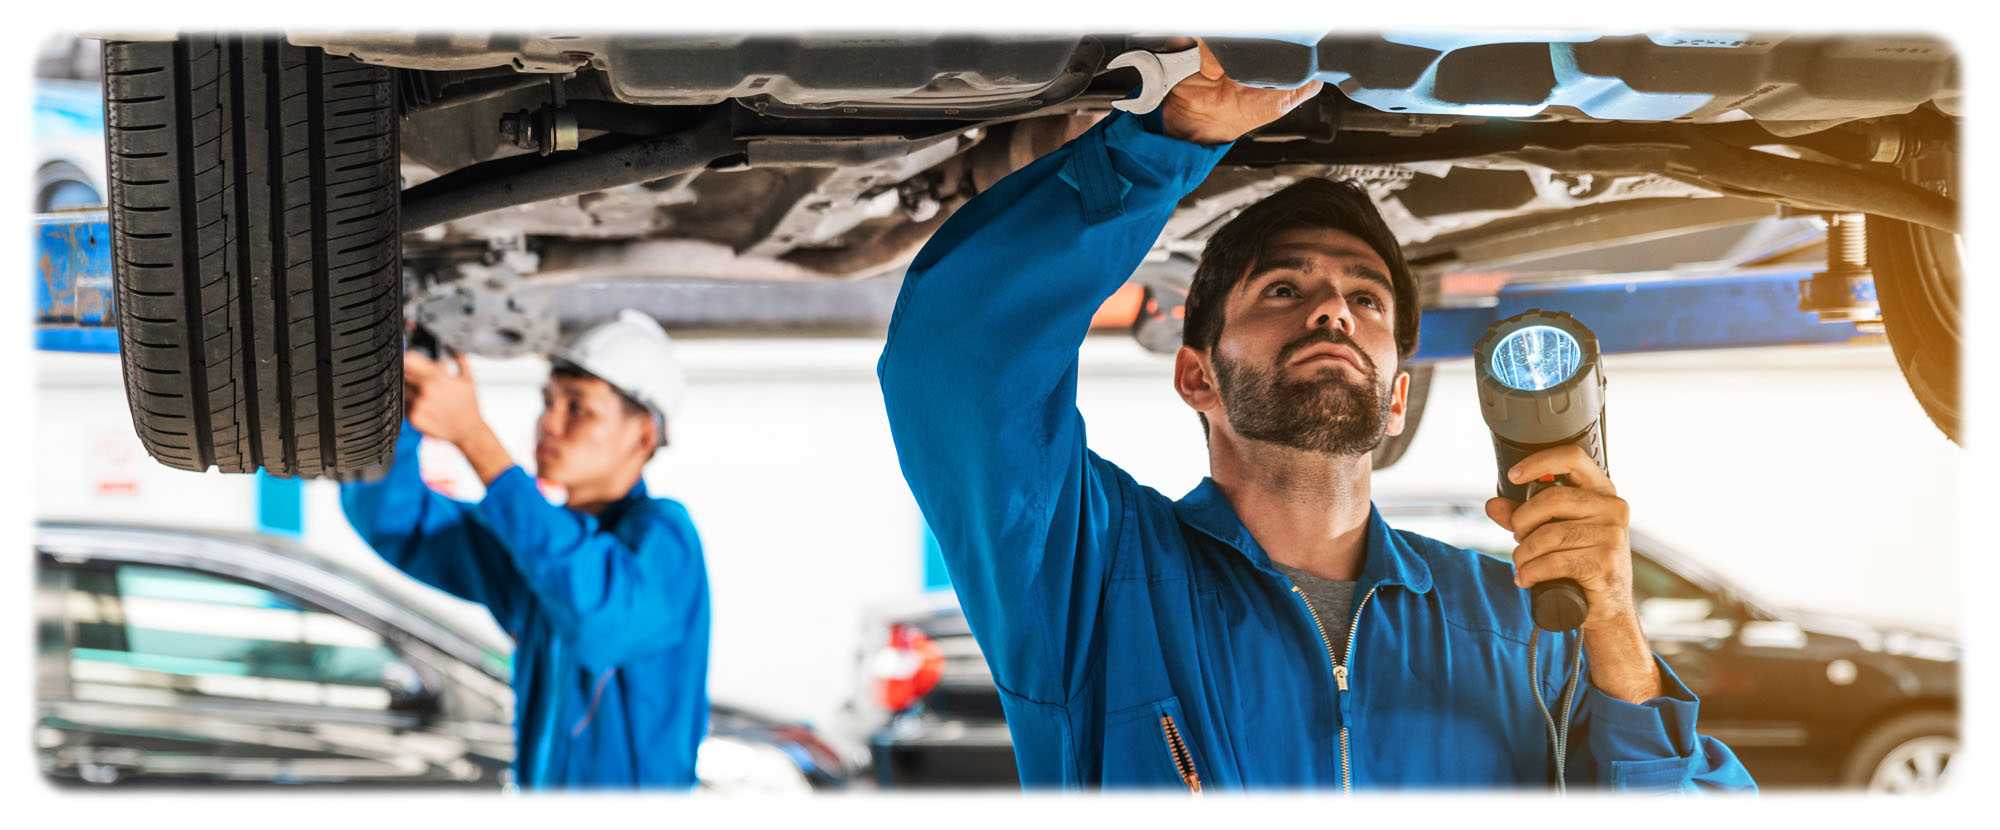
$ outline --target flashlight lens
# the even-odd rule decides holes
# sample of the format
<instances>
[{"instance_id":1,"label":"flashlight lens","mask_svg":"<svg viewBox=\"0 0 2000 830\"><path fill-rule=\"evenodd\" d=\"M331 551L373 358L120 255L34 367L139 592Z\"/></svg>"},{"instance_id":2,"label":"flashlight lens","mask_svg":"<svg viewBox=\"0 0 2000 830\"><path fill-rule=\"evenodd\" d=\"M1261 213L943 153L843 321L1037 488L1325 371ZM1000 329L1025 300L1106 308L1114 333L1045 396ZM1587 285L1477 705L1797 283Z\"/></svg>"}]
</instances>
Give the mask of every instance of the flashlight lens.
<instances>
[{"instance_id":1,"label":"flashlight lens","mask_svg":"<svg viewBox=\"0 0 2000 830\"><path fill-rule=\"evenodd\" d=\"M1490 368L1495 378L1512 389L1535 391L1550 388L1570 378L1577 370L1581 361L1581 350L1577 340L1569 333L1551 326L1537 325L1523 328L1508 335L1495 347Z\"/></svg>"}]
</instances>

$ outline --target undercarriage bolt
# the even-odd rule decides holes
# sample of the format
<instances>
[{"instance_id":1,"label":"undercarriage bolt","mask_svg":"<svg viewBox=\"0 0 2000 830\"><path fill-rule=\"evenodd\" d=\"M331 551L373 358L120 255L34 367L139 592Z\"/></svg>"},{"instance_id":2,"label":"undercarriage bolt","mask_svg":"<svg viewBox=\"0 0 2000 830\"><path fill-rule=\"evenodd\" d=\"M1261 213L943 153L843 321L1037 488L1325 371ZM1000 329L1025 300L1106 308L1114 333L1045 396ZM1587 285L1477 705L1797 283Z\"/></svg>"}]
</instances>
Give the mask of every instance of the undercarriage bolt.
<instances>
[{"instance_id":1,"label":"undercarriage bolt","mask_svg":"<svg viewBox=\"0 0 2000 830\"><path fill-rule=\"evenodd\" d=\"M529 111L522 110L502 115L499 125L499 132L514 145L524 149L539 149L534 131L533 116Z\"/></svg>"},{"instance_id":2,"label":"undercarriage bolt","mask_svg":"<svg viewBox=\"0 0 2000 830\"><path fill-rule=\"evenodd\" d=\"M1867 261L1866 217L1862 214L1829 214L1826 239L1827 269L1799 282L1799 311L1817 312L1821 322L1854 322L1858 325L1881 320L1873 275Z\"/></svg>"}]
</instances>

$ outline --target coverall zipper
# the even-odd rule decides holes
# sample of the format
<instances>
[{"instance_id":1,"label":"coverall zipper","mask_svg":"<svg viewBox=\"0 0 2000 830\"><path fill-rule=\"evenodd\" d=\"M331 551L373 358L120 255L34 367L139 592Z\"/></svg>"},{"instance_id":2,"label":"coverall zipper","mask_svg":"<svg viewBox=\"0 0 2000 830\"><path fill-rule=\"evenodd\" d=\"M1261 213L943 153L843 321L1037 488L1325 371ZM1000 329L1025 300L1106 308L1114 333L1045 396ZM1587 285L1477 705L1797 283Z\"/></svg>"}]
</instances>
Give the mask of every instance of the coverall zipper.
<instances>
[{"instance_id":1,"label":"coverall zipper","mask_svg":"<svg viewBox=\"0 0 2000 830\"><path fill-rule=\"evenodd\" d=\"M1351 794L1352 788L1350 740L1349 735L1349 676L1348 665L1352 660L1361 613L1376 590L1373 586L1356 606L1350 629L1346 653L1342 658L1336 659L1331 644L1317 613L1303 590L1294 582L1291 589L1305 604L1327 654L1336 686L1336 708L1341 721L1340 734L1342 782L1343 793Z\"/></svg>"},{"instance_id":2,"label":"coverall zipper","mask_svg":"<svg viewBox=\"0 0 2000 830\"><path fill-rule=\"evenodd\" d=\"M1160 721L1177 771L1192 794L1196 796L1200 795L1201 787L1198 775L1195 770L1191 755L1180 735L1171 715L1162 715Z\"/></svg>"}]
</instances>

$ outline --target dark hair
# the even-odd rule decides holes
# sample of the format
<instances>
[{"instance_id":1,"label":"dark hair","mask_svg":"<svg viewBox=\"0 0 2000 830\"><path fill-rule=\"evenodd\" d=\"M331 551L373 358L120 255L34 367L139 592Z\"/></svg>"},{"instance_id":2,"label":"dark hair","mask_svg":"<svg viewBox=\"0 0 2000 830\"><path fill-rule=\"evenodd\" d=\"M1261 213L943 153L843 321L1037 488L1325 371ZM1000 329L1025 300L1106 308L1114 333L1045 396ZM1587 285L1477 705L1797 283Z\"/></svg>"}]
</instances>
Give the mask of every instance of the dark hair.
<instances>
[{"instance_id":1,"label":"dark hair","mask_svg":"<svg viewBox=\"0 0 2000 830\"><path fill-rule=\"evenodd\" d=\"M1227 297L1256 267L1271 239L1282 232L1302 228L1323 228L1351 233L1370 246L1388 266L1395 309L1393 328L1399 360L1407 360L1417 347L1420 312L1417 288L1398 243L1364 190L1354 184L1310 177L1289 186L1242 211L1208 239L1194 273L1185 305L1183 344L1195 349L1212 350L1220 340Z\"/></svg>"},{"instance_id":2,"label":"dark hair","mask_svg":"<svg viewBox=\"0 0 2000 830\"><path fill-rule=\"evenodd\" d=\"M618 395L618 402L624 405L624 411L631 416L642 416L642 418L652 418L652 410L623 392L606 380L569 364L555 364L548 369L549 378L576 378L576 380L604 380L604 386L612 386L612 394Z\"/></svg>"}]
</instances>

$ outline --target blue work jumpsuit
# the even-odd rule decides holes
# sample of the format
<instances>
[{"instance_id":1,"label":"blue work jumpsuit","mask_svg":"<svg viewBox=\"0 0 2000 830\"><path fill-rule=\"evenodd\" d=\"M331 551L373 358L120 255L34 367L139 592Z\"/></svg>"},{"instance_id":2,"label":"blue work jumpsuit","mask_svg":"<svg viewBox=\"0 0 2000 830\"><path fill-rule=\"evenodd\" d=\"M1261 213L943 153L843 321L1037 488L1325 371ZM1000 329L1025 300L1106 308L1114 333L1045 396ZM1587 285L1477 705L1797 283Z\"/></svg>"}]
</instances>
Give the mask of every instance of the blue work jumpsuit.
<instances>
[{"instance_id":1,"label":"blue work jumpsuit","mask_svg":"<svg viewBox=\"0 0 2000 830\"><path fill-rule=\"evenodd\" d=\"M1551 741L1533 694L1556 699L1574 634L1541 637L1538 676L1530 677L1526 592L1513 586L1509 563L1388 526L1372 507L1348 648L1334 655L1303 598L1278 570L1210 479L1176 502L1090 451L1076 401L1078 351L1094 312L1138 267L1179 201L1200 183L1228 146L1205 147L1161 135L1158 118L1115 113L1083 135L1002 180L960 208L919 253L905 277L878 369L900 465L942 550L946 566L1003 700L1021 779L1028 787L1546 787L1555 777ZM1755 784L1727 746L1696 733L1697 699L1656 656L1665 694L1635 706L1590 687L1585 662L1569 739L1568 782L1643 790L1752 789Z\"/></svg>"},{"instance_id":2,"label":"blue work jumpsuit","mask_svg":"<svg viewBox=\"0 0 2000 830\"><path fill-rule=\"evenodd\" d=\"M709 596L701 545L686 510L674 500L649 498L643 481L598 517L550 504L527 473L516 465L494 480L478 503L457 502L428 489L418 473L419 432L405 421L392 467L380 482L343 484L341 506L358 533L389 563L426 584L485 606L516 642L511 683L515 693L516 779L523 788L581 787L687 789L695 784L696 751L706 732L709 709L706 688L709 639Z\"/></svg>"}]
</instances>

